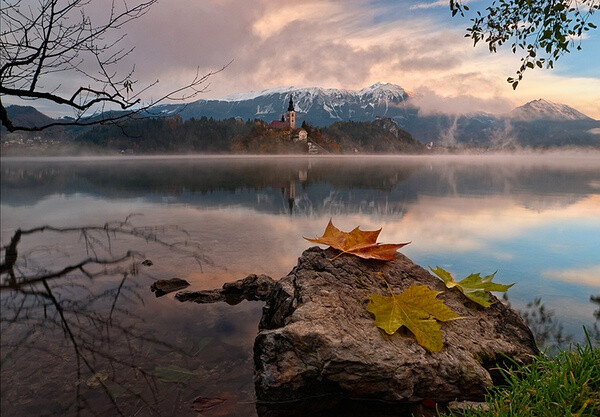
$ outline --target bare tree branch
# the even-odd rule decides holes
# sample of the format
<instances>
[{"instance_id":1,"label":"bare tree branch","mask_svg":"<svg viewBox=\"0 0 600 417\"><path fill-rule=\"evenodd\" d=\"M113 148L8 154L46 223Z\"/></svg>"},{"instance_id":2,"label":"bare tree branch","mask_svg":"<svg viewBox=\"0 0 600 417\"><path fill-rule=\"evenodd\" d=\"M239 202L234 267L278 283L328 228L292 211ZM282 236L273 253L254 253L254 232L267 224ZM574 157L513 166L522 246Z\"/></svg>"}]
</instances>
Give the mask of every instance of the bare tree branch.
<instances>
[{"instance_id":1,"label":"bare tree branch","mask_svg":"<svg viewBox=\"0 0 600 417\"><path fill-rule=\"evenodd\" d=\"M89 266L98 266L102 267L113 266L118 268L111 273L125 274L138 267L138 260L143 258L142 254L129 250L124 254L117 256L112 255L112 238L119 236L129 236L159 245L172 250L196 260L200 265L208 260L200 254L200 244L194 241L190 241L187 232L176 226L144 227L136 227L130 221L133 215L129 215L124 221L108 222L103 225L74 227L64 227L42 226L29 229L17 229L8 244L2 247L4 254L4 259L0 264L0 277L5 275L5 279L0 281L0 291L9 290L19 290L23 287L27 287L53 279L66 276L73 272L78 271L90 279L107 274L106 267L96 272L90 272L85 268ZM25 275L16 273L16 267L19 256L17 247L23 236L32 235L45 232L68 233L78 233L83 241L88 257L56 271L38 271L32 274ZM166 240L158 235L168 230L177 231L184 238L179 240ZM110 257L99 257L96 253L96 247L106 253ZM126 261L132 261L130 267L124 269L119 266Z\"/></svg>"},{"instance_id":2,"label":"bare tree branch","mask_svg":"<svg viewBox=\"0 0 600 417\"><path fill-rule=\"evenodd\" d=\"M28 0L4 0L0 15L1 30L0 51L0 121L10 131L40 131L56 126L84 126L114 122L140 115L157 104L166 100L188 100L205 91L208 86L208 78L226 68L229 64L201 76L199 66L194 78L187 84L148 102L142 101L142 96L159 83L157 79L133 93L135 66L122 74L117 67L135 48L120 46L126 35L121 32L128 23L145 15L157 0L111 0L107 17L100 23L93 21L89 13L90 0L40 0L35 8ZM34 100L42 100L70 107L76 111L76 118L69 120L52 122L38 126L28 126L20 125L11 120L2 101L3 96ZM84 81L71 92L61 86L50 85L47 75L63 72L65 76L82 77ZM103 110L118 109L120 113L106 116Z\"/></svg>"}]
</instances>

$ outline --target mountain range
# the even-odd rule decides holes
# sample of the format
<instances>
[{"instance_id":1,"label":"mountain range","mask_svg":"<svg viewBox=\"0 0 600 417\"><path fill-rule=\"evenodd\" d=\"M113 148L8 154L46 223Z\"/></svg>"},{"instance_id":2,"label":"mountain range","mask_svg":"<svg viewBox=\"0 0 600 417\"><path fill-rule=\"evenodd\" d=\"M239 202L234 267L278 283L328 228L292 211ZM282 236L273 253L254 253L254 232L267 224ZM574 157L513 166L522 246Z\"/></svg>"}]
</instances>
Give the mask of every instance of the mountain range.
<instances>
[{"instance_id":1,"label":"mountain range","mask_svg":"<svg viewBox=\"0 0 600 417\"><path fill-rule=\"evenodd\" d=\"M541 99L532 101L503 115L485 113L457 114L423 114L415 97L400 86L388 83L377 83L369 87L358 90L326 89L318 87L306 88L284 87L255 92L233 94L221 99L201 100L186 104L165 104L154 107L148 116L169 116L177 114L184 119L205 117L217 119L238 118L245 120L249 119L278 120L287 109L289 98L293 97L298 123L305 121L314 126L323 127L342 121L373 121L377 118L391 119L402 129L408 132L420 142L443 146L474 146L498 148L520 146L530 146L541 147L570 145L600 147L600 121L593 119L565 104L555 103ZM10 114L17 106L10 106L6 109ZM23 109L19 107L18 116L23 119Z\"/></svg>"},{"instance_id":2,"label":"mountain range","mask_svg":"<svg viewBox=\"0 0 600 417\"><path fill-rule=\"evenodd\" d=\"M220 119L234 117L245 119L259 118L267 121L278 120L287 108L290 96L293 97L297 117L300 122L305 120L313 125L323 127L339 121L373 121L377 116L398 119L407 116L406 110L412 110L410 106L404 106L411 96L398 85L378 83L358 91L320 88L321 87L304 88L286 87L270 89L259 92L251 92L231 95L219 100L200 100L184 105L161 105L152 109L160 114L168 114L179 113L184 120L193 117L205 116Z\"/></svg>"},{"instance_id":3,"label":"mountain range","mask_svg":"<svg viewBox=\"0 0 600 417\"><path fill-rule=\"evenodd\" d=\"M340 121L372 121L379 117L393 119L400 128L408 132L416 139L424 143L432 142L444 146L458 146L465 145L491 147L519 146L557 146L568 145L600 147L600 122L564 104L554 103L541 99L532 101L514 109L507 114L499 115L480 113L450 115L446 114L423 114L412 94L401 87L390 83L378 83L356 91L314 87L307 88L282 87L256 92L234 94L218 100L201 100L185 105L164 105L156 107L153 111L163 115L178 113L184 119L204 116L219 119L234 117L244 119L278 120L287 108L290 95L294 100L298 123L306 121L315 126L327 126Z\"/></svg>"}]
</instances>

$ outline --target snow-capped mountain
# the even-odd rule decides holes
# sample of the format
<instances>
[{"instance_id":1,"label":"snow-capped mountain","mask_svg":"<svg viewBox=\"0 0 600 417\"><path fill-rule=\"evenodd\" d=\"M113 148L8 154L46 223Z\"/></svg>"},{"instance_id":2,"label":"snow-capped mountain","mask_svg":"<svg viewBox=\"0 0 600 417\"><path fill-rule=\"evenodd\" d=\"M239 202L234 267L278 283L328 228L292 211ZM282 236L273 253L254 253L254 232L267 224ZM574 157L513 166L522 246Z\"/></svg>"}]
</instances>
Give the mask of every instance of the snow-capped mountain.
<instances>
[{"instance_id":1,"label":"snow-capped mountain","mask_svg":"<svg viewBox=\"0 0 600 417\"><path fill-rule=\"evenodd\" d=\"M408 113L415 114L417 110L406 103L410 96L402 87L387 83L377 83L369 87L357 90L329 89L317 87L304 88L286 87L230 95L220 100L199 100L184 106L165 105L156 108L163 114L178 112L185 119L202 116L212 117L220 119L234 117L245 119L259 118L268 121L279 119L287 109L289 98L293 97L298 122L306 120L315 125L326 126L338 121L369 121L378 116L400 119L406 118Z\"/></svg>"},{"instance_id":2,"label":"snow-capped mountain","mask_svg":"<svg viewBox=\"0 0 600 417\"><path fill-rule=\"evenodd\" d=\"M593 133L600 127L600 122L590 118L569 106L540 99L531 102L517 108L507 115L475 114L455 115L443 114L421 115L415 100L411 100L411 94L400 86L388 83L377 83L360 90L341 90L316 87L306 88L284 87L231 95L219 100L200 100L185 106L158 106L163 115L177 112L185 119L204 116L219 119L234 117L246 119L278 120L287 109L290 96L294 99L298 125L305 120L315 126L328 126L339 121L373 121L377 116L393 119L400 128L408 132L416 139L422 142L445 146L478 146L498 148L516 146L543 146L579 145L600 147L600 134Z\"/></svg>"},{"instance_id":3,"label":"snow-capped mountain","mask_svg":"<svg viewBox=\"0 0 600 417\"><path fill-rule=\"evenodd\" d=\"M279 95L292 96L296 105L296 111L307 113L315 103L326 102L332 106L340 106L351 102L367 104L380 103L401 102L405 100L409 97L408 93L401 87L393 84L385 83L376 83L369 87L357 91L353 90L313 87L306 88L284 87L269 89L258 92L254 91L245 93L232 94L222 99L223 101L236 102L251 100L261 97L271 97Z\"/></svg>"},{"instance_id":4,"label":"snow-capped mountain","mask_svg":"<svg viewBox=\"0 0 600 417\"><path fill-rule=\"evenodd\" d=\"M156 106L146 116L168 116L177 114L184 119L207 117L217 119L240 118L244 120L262 119L267 122L280 119L287 110L290 95L294 101L298 125L305 121L316 127L327 127L337 122L360 121L374 121L377 117L393 119L399 128L410 133L412 137L424 143L432 142L436 145L447 146L477 146L498 148L516 146L557 146L568 145L600 147L600 121L595 120L564 104L554 103L541 99L530 102L505 115L494 115L481 113L457 115L445 114L420 114L417 101L402 87L388 83L377 83L360 90L331 89L316 87L305 88L285 87L230 95L222 99L200 100L184 105L177 104Z\"/></svg>"},{"instance_id":5,"label":"snow-capped mountain","mask_svg":"<svg viewBox=\"0 0 600 417\"><path fill-rule=\"evenodd\" d=\"M538 99L516 108L510 112L509 117L515 120L529 121L536 120L553 120L557 121L576 120L589 120L590 118L577 110L567 105L548 101L543 99Z\"/></svg>"}]
</instances>

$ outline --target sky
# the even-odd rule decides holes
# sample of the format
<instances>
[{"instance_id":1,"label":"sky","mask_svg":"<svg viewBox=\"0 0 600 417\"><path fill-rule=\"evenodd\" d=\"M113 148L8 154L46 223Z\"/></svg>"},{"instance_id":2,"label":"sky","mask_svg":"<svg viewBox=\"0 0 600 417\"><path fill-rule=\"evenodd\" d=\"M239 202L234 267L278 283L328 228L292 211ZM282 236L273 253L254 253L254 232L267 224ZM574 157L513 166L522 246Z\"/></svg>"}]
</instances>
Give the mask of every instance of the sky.
<instances>
[{"instance_id":1,"label":"sky","mask_svg":"<svg viewBox=\"0 0 600 417\"><path fill-rule=\"evenodd\" d=\"M472 41L464 36L469 25L468 17L451 17L448 1L366 0L309 0L298 2L274 0L161 0L143 17L128 24L125 42L136 48L123 65L135 64L138 86L160 80L145 98L156 97L190 81L198 68L202 74L217 70L231 61L225 70L210 77L208 90L196 98L219 98L230 94L285 86L338 88L357 90L381 81L396 84L422 98L420 104L424 110L447 112L483 111L501 113L538 98L567 104L592 117L600 120L600 31L591 31L582 41L583 50L563 56L552 70L541 69L529 70L515 92L505 80L513 75L520 64L520 57L505 49L491 55L484 43L474 48ZM487 2L470 0L470 6L480 7ZM600 12L591 20L600 26Z\"/></svg>"}]
</instances>

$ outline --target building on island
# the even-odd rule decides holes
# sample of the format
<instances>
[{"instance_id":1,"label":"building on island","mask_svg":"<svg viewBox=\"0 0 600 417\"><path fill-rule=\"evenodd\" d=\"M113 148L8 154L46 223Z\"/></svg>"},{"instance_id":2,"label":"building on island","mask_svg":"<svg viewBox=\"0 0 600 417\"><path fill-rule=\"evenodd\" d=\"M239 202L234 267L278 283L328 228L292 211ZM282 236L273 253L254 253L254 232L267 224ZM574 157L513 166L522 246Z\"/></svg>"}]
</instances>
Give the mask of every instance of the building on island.
<instances>
[{"instance_id":1,"label":"building on island","mask_svg":"<svg viewBox=\"0 0 600 417\"><path fill-rule=\"evenodd\" d=\"M296 112L295 112L293 100L291 94L290 96L289 105L286 114L290 129L295 129L296 127Z\"/></svg>"},{"instance_id":2,"label":"building on island","mask_svg":"<svg viewBox=\"0 0 600 417\"><path fill-rule=\"evenodd\" d=\"M292 96L290 96L289 104L287 111L284 116L282 116L281 120L272 121L268 126L269 128L278 129L287 129L292 130L296 129L296 114L295 110Z\"/></svg>"},{"instance_id":3,"label":"building on island","mask_svg":"<svg viewBox=\"0 0 600 417\"><path fill-rule=\"evenodd\" d=\"M297 136L297 140L301 142L306 142L308 137L308 132L304 129L302 128L298 130Z\"/></svg>"},{"instance_id":4,"label":"building on island","mask_svg":"<svg viewBox=\"0 0 600 417\"><path fill-rule=\"evenodd\" d=\"M275 120L269 123L268 128L269 129L280 131L285 137L294 142L307 144L309 150L311 149L308 136L308 131L302 127L297 129L296 124L296 113L292 96L290 96L288 108L286 113L282 115L280 120Z\"/></svg>"}]
</instances>

